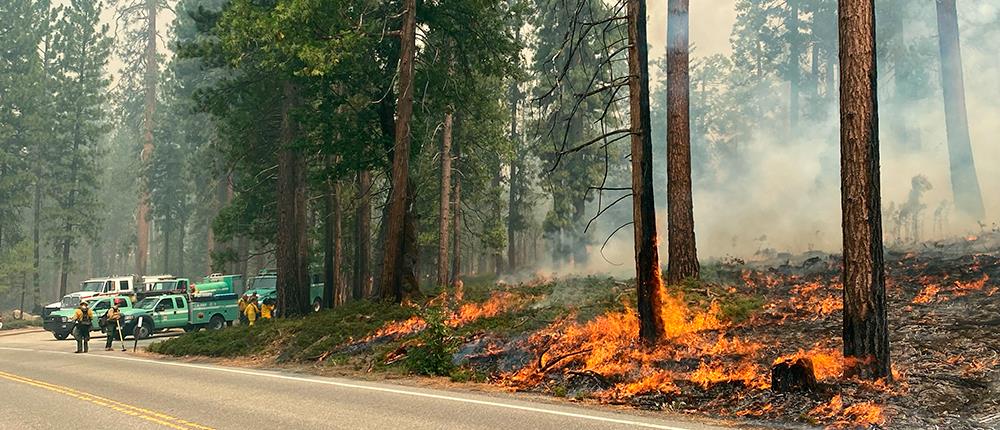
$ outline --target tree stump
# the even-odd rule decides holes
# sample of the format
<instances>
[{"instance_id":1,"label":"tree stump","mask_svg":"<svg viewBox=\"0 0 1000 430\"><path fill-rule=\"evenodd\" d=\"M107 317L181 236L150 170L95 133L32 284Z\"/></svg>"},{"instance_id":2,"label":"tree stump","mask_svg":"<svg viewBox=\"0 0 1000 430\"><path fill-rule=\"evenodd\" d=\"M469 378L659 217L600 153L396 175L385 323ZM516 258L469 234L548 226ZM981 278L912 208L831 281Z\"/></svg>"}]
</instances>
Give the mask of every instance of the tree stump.
<instances>
[{"instance_id":1,"label":"tree stump","mask_svg":"<svg viewBox=\"0 0 1000 430\"><path fill-rule=\"evenodd\" d=\"M776 392L815 391L819 388L815 375L812 360L804 357L783 361L775 364L771 370L771 389Z\"/></svg>"}]
</instances>

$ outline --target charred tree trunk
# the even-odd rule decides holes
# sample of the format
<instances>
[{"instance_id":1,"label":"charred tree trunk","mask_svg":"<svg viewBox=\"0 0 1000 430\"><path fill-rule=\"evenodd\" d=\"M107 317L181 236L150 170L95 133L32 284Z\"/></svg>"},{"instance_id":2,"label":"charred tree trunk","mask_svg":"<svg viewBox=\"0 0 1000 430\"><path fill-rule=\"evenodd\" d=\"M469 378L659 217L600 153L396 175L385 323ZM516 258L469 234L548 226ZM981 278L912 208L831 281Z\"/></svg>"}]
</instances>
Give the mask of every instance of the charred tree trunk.
<instances>
[{"instance_id":1,"label":"charred tree trunk","mask_svg":"<svg viewBox=\"0 0 1000 430\"><path fill-rule=\"evenodd\" d=\"M652 150L649 101L648 60L646 26L646 8L644 0L627 0L629 45L628 52L631 137L631 175L633 199L633 222L638 310L640 322L639 335L646 343L654 343L663 337L664 329L661 306L663 290L658 255L654 193L652 175ZM677 5L671 0L669 4L672 18ZM687 2L684 0L685 21ZM676 29L671 20L671 31Z\"/></svg>"},{"instance_id":2,"label":"charred tree trunk","mask_svg":"<svg viewBox=\"0 0 1000 430\"><path fill-rule=\"evenodd\" d=\"M391 177L392 189L388 204L389 208L386 224L386 234L384 250L383 268L380 288L383 298L391 298L397 302L401 302L403 298L403 287L401 281L401 269L405 244L404 227L407 212L407 189L409 181L410 135L410 123L413 105L413 65L415 52L416 0L404 0L403 24L400 33L400 59L398 77L398 89L399 93L396 111L395 140Z\"/></svg>"},{"instance_id":3,"label":"charred tree trunk","mask_svg":"<svg viewBox=\"0 0 1000 430\"><path fill-rule=\"evenodd\" d=\"M371 259L371 173L367 169L357 173L358 205L355 212L355 255L353 296L355 300L371 297L372 293L372 284L370 263Z\"/></svg>"},{"instance_id":4,"label":"charred tree trunk","mask_svg":"<svg viewBox=\"0 0 1000 430\"><path fill-rule=\"evenodd\" d=\"M154 150L154 117L156 105L156 88L158 71L157 58L157 0L146 0L147 38L144 56L145 64L144 84L145 94L143 147L141 153L142 164L148 163ZM149 219L149 192L148 181L141 176L139 205L137 213L137 236L136 269L137 275L142 276L146 274L150 232Z\"/></svg>"},{"instance_id":5,"label":"charred tree trunk","mask_svg":"<svg viewBox=\"0 0 1000 430\"><path fill-rule=\"evenodd\" d=\"M304 160L293 146L299 128L291 116L293 108L297 105L297 90L292 82L284 81L283 86L283 96L281 114L281 145L278 154L277 189L277 222L279 226L276 243L277 277L277 305L280 315L287 317L307 314L310 310L308 263L306 188L306 168Z\"/></svg>"},{"instance_id":6,"label":"charred tree trunk","mask_svg":"<svg viewBox=\"0 0 1000 430\"><path fill-rule=\"evenodd\" d=\"M668 267L667 282L673 284L679 283L686 279L699 277L699 263L697 257L693 213L691 170L689 93L689 44L688 39L689 17L689 0L669 0L668 5L667 114L668 238Z\"/></svg>"},{"instance_id":7,"label":"charred tree trunk","mask_svg":"<svg viewBox=\"0 0 1000 430\"><path fill-rule=\"evenodd\" d=\"M510 118L510 139L515 148L510 165L510 172L508 200L507 235L508 242L507 253L507 260L508 271L512 273L516 271L519 265L517 247L515 237L517 222L520 218L518 205L520 189L520 147L517 126L518 104L520 93L516 81L512 80L509 90ZM515 39L520 41L520 28L515 30Z\"/></svg>"},{"instance_id":8,"label":"charred tree trunk","mask_svg":"<svg viewBox=\"0 0 1000 430\"><path fill-rule=\"evenodd\" d=\"M843 229L843 296L844 306L843 337L846 374L869 379L891 378L884 275L880 201L879 156L874 0L841 0L839 4L839 28L841 79L841 158Z\"/></svg>"},{"instance_id":9,"label":"charred tree trunk","mask_svg":"<svg viewBox=\"0 0 1000 430\"><path fill-rule=\"evenodd\" d=\"M438 251L437 285L442 288L447 287L449 278L449 260L448 253L449 244L450 204L451 182L451 166L452 158L451 154L453 115L450 111L445 114L441 153L441 180L439 226L440 235Z\"/></svg>"},{"instance_id":10,"label":"charred tree trunk","mask_svg":"<svg viewBox=\"0 0 1000 430\"><path fill-rule=\"evenodd\" d=\"M790 90L789 111L789 122L790 128L794 131L798 125L800 108L799 103L801 87L800 68L800 61L802 53L802 45L799 33L799 11L798 0L788 0L788 4L790 11L788 28L791 36L789 58L789 86Z\"/></svg>"},{"instance_id":11,"label":"charred tree trunk","mask_svg":"<svg viewBox=\"0 0 1000 430\"><path fill-rule=\"evenodd\" d=\"M985 215L980 187L976 172L968 124L957 13L955 0L937 0L937 21L938 25L942 84L949 153L949 161L952 186L956 208L964 215L974 220L982 220Z\"/></svg>"}]
</instances>

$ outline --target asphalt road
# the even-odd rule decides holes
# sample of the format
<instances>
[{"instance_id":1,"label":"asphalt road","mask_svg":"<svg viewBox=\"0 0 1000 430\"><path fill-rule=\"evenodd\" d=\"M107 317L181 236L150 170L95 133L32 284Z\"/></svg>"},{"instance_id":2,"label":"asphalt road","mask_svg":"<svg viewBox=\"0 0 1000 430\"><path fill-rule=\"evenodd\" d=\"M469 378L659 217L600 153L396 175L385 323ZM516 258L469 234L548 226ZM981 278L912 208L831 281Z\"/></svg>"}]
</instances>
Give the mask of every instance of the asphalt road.
<instances>
[{"instance_id":1,"label":"asphalt road","mask_svg":"<svg viewBox=\"0 0 1000 430\"><path fill-rule=\"evenodd\" d=\"M678 430L724 429L657 414L580 407L513 395L433 389L354 380L151 359L117 351L103 352L103 338L93 339L90 354L74 354L75 341L56 341L46 331L0 337L0 429L96 428L101 427L136 429L451 429L615 429L644 428Z\"/></svg>"}]
</instances>

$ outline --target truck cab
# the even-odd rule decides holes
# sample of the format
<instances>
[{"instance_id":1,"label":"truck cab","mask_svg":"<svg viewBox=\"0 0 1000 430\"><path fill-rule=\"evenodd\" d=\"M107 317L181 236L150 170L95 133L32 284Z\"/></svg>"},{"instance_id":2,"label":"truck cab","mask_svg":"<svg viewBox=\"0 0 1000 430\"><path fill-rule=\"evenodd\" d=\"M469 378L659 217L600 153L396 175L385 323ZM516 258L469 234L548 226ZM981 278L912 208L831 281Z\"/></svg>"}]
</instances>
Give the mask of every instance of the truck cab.
<instances>
[{"instance_id":1,"label":"truck cab","mask_svg":"<svg viewBox=\"0 0 1000 430\"><path fill-rule=\"evenodd\" d=\"M190 283L189 279L185 278L179 278L172 276L157 276L150 279L144 279L144 287L142 291L137 292L137 296L140 300L149 297L171 294L182 294L188 291Z\"/></svg>"},{"instance_id":2,"label":"truck cab","mask_svg":"<svg viewBox=\"0 0 1000 430\"><path fill-rule=\"evenodd\" d=\"M84 299L95 316L92 320L91 331L95 331L100 330L99 320L111 307L114 301L118 302L119 308L123 315L134 305L130 296L97 296ZM60 340L64 340L72 334L75 323L71 320L75 314L76 307L57 310L53 312L43 319L43 328L52 333L55 339Z\"/></svg>"}]
</instances>

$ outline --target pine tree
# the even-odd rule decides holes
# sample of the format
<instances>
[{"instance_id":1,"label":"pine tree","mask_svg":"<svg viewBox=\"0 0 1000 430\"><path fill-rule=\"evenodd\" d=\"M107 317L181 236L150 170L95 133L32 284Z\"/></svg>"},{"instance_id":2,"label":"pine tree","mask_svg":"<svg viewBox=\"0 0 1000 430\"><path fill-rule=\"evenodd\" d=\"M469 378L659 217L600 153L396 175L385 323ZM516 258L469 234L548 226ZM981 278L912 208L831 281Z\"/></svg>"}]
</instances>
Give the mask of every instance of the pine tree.
<instances>
[{"instance_id":1,"label":"pine tree","mask_svg":"<svg viewBox=\"0 0 1000 430\"><path fill-rule=\"evenodd\" d=\"M59 94L55 141L63 148L58 159L53 160L52 175L49 193L57 206L46 215L56 228L50 239L60 250L60 295L66 294L68 273L71 268L71 248L87 236L93 237L102 215L96 197L98 162L100 155L99 141L108 131L107 115L105 108L110 80L105 69L108 63L112 40L108 35L108 26L101 23L102 2L90 0L72 0L64 10L63 16L55 26L59 37L54 47L57 54L54 72Z\"/></svg>"}]
</instances>

